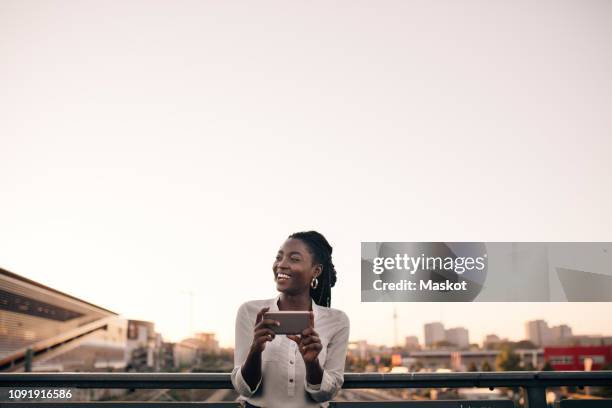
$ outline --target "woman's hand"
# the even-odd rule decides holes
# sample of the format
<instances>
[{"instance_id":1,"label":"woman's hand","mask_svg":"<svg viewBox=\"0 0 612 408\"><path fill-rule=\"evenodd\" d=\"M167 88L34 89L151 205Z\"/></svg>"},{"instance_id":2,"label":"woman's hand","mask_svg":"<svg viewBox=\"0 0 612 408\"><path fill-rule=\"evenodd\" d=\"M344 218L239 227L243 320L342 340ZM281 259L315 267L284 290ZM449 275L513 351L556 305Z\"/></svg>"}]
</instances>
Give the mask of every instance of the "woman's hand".
<instances>
[{"instance_id":1,"label":"woman's hand","mask_svg":"<svg viewBox=\"0 0 612 408\"><path fill-rule=\"evenodd\" d=\"M263 316L269 309L269 307L265 307L258 312L255 324L253 341L251 347L251 352L258 354L262 353L265 348L267 342L272 341L275 337L275 332L271 328L272 326L276 326L280 325L280 322L270 319L264 319Z\"/></svg>"},{"instance_id":2,"label":"woman's hand","mask_svg":"<svg viewBox=\"0 0 612 408\"><path fill-rule=\"evenodd\" d=\"M310 327L309 327L302 331L301 335L287 335L288 338L296 342L305 364L316 362L319 354L322 349L322 344L319 335L314 329L314 316L312 312L310 314Z\"/></svg>"}]
</instances>

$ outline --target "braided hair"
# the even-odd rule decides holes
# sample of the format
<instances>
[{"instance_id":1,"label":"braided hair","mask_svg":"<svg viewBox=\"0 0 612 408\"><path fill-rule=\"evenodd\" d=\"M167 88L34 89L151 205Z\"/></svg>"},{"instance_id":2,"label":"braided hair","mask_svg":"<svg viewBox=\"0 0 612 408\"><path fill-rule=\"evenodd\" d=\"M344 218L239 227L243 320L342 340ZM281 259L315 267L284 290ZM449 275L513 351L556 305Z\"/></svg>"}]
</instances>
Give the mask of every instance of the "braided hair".
<instances>
[{"instance_id":1,"label":"braided hair","mask_svg":"<svg viewBox=\"0 0 612 408\"><path fill-rule=\"evenodd\" d=\"M336 271L332 262L332 251L333 249L324 236L318 232L314 231L307 231L303 232L297 232L292 234L287 238L299 239L304 243L313 257L313 263L322 264L322 272L317 278L319 283L316 288L310 288L310 295L314 302L321 306L330 307L331 301L331 288L336 284Z\"/></svg>"}]
</instances>

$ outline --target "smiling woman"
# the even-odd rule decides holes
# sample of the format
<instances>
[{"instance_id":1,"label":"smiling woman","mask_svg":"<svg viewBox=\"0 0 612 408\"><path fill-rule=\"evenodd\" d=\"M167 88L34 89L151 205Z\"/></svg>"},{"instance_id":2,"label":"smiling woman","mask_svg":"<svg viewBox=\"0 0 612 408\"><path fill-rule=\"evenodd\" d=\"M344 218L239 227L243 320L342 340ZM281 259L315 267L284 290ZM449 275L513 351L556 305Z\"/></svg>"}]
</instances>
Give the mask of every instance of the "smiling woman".
<instances>
[{"instance_id":1,"label":"smiling woman","mask_svg":"<svg viewBox=\"0 0 612 408\"><path fill-rule=\"evenodd\" d=\"M236 320L234 368L232 372L232 382L239 395L245 407L326 407L342 386L349 331L349 319L342 311L330 308L331 290L336 281L336 272L331 258L332 248L324 236L315 231L293 233L289 236L278 251L272 267L279 296L273 299L250 301L241 305ZM309 326L297 335L280 335L273 329L281 323L265 316L265 312L276 312L281 311L310 311Z\"/></svg>"}]
</instances>

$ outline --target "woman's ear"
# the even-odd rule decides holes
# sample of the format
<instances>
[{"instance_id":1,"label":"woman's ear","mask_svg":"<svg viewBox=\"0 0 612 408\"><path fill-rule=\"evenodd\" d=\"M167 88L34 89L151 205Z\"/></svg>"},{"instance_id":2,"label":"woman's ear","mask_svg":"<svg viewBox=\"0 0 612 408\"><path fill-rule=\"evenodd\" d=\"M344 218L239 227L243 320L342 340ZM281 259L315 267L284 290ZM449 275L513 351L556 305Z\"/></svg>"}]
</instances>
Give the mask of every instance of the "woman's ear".
<instances>
[{"instance_id":1,"label":"woman's ear","mask_svg":"<svg viewBox=\"0 0 612 408\"><path fill-rule=\"evenodd\" d=\"M316 267L315 272L315 278L318 278L322 273L323 266L320 264L319 263Z\"/></svg>"}]
</instances>

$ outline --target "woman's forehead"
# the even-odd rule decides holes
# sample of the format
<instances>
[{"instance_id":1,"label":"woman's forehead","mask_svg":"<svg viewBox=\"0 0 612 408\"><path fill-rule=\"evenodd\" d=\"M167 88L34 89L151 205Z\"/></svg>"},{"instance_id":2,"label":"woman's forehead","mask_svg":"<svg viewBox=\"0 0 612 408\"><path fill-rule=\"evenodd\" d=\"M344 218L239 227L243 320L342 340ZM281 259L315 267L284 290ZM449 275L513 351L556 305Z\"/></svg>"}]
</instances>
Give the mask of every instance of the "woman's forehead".
<instances>
[{"instance_id":1,"label":"woman's forehead","mask_svg":"<svg viewBox=\"0 0 612 408\"><path fill-rule=\"evenodd\" d=\"M309 254L308 248L304 242L298 239L292 238L288 238L282 245L279 249L279 252L298 252L304 254Z\"/></svg>"}]
</instances>

